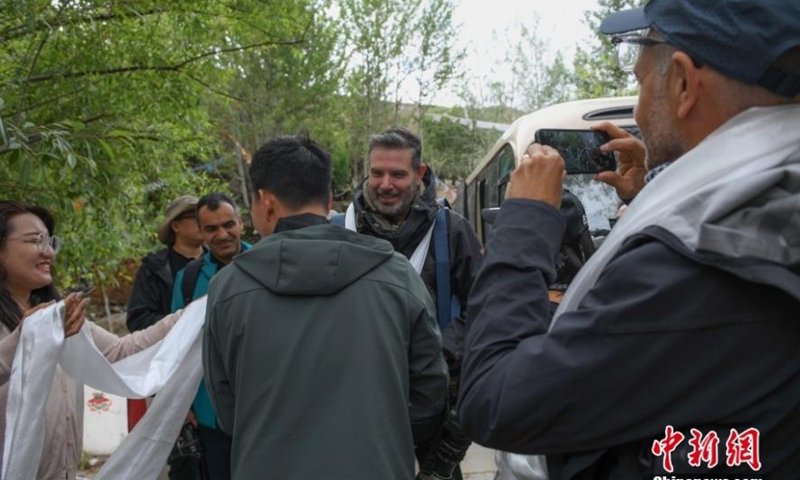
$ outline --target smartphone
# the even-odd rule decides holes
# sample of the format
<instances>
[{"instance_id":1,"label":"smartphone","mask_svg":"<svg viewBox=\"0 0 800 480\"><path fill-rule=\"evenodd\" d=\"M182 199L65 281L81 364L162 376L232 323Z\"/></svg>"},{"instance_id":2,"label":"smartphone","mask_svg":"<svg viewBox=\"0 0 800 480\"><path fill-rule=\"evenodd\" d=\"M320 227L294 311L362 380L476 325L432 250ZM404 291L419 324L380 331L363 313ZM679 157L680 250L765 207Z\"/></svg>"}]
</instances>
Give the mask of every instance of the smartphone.
<instances>
[{"instance_id":1,"label":"smartphone","mask_svg":"<svg viewBox=\"0 0 800 480\"><path fill-rule=\"evenodd\" d=\"M81 298L84 298L90 295L95 289L94 285L82 285L80 286L76 286L72 288L67 289L65 292L67 295L73 293L80 293Z\"/></svg>"},{"instance_id":2,"label":"smartphone","mask_svg":"<svg viewBox=\"0 0 800 480\"><path fill-rule=\"evenodd\" d=\"M616 171L616 160L613 152L601 152L599 147L611 140L606 132L590 130L548 129L538 129L535 134L535 143L549 146L557 150L564 160L567 174L579 174L596 173L604 171Z\"/></svg>"}]
</instances>

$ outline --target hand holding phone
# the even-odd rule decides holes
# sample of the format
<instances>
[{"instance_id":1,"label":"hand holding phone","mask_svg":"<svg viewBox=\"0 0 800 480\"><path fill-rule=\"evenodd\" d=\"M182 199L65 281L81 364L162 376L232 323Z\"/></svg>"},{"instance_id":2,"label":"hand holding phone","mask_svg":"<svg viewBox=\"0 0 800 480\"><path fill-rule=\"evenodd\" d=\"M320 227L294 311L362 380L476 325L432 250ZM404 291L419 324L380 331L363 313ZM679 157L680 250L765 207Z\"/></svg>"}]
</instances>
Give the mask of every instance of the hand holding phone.
<instances>
[{"instance_id":1,"label":"hand holding phone","mask_svg":"<svg viewBox=\"0 0 800 480\"><path fill-rule=\"evenodd\" d=\"M535 143L552 147L564 158L566 174L580 174L597 173L605 171L615 171L617 166L614 152L602 152L599 147L611 140L610 136L603 131L587 130L553 129L538 129L535 134Z\"/></svg>"},{"instance_id":2,"label":"hand holding phone","mask_svg":"<svg viewBox=\"0 0 800 480\"><path fill-rule=\"evenodd\" d=\"M517 166L510 175L510 181L506 190L506 199L512 199L517 198L535 200L550 204L556 208L560 208L563 182L565 172L563 159L556 150L548 146L544 146L534 143L528 147Z\"/></svg>"},{"instance_id":3,"label":"hand holding phone","mask_svg":"<svg viewBox=\"0 0 800 480\"><path fill-rule=\"evenodd\" d=\"M620 199L627 202L633 199L644 186L644 179L647 171L646 166L646 149L644 143L635 135L638 130L632 131L633 127L621 128L609 122L604 122L591 128L607 133L612 139L605 146L605 150L617 152L618 158L618 167L616 171L599 173L595 179L615 188Z\"/></svg>"}]
</instances>

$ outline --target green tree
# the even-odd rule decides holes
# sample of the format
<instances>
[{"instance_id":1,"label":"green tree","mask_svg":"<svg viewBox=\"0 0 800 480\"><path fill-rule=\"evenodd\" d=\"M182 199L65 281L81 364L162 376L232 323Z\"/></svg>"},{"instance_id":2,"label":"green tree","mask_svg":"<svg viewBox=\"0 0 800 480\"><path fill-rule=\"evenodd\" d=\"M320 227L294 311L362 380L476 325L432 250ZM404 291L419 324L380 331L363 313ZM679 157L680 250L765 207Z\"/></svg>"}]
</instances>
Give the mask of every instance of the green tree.
<instances>
[{"instance_id":1,"label":"green tree","mask_svg":"<svg viewBox=\"0 0 800 480\"><path fill-rule=\"evenodd\" d=\"M485 154L488 147L496 138L499 132L491 130L481 130L472 125L464 125L452 117L442 116L438 121L429 115L423 118L423 129L425 133L423 145L423 156L424 162L432 167L439 178L453 181L465 179Z\"/></svg>"},{"instance_id":2,"label":"green tree","mask_svg":"<svg viewBox=\"0 0 800 480\"><path fill-rule=\"evenodd\" d=\"M266 11L258 0L221 2L203 0L162 2L151 0L107 2L96 1L62 2L1 0L0 9L0 184L3 196L43 204L55 211L68 246L60 257L64 283L83 276L103 279L123 257L135 255L154 243L154 225L168 199L182 193L222 188L221 183L201 172L225 164L219 153L227 148L211 111L234 101L226 86L232 77L242 72L235 60L237 53L305 43L309 17L295 19L296 1L274 1Z\"/></svg>"},{"instance_id":3,"label":"green tree","mask_svg":"<svg viewBox=\"0 0 800 480\"><path fill-rule=\"evenodd\" d=\"M603 19L613 12L643 5L647 0L598 0L598 9L585 12L585 22L595 34L595 42L587 49L579 47L576 52L573 63L574 77L574 82L578 98L593 98L607 96L616 96L629 95L635 93L635 89L631 82L631 78L629 74L619 69L617 65L613 48L609 36L599 33L599 26Z\"/></svg>"},{"instance_id":4,"label":"green tree","mask_svg":"<svg viewBox=\"0 0 800 480\"><path fill-rule=\"evenodd\" d=\"M452 0L340 0L339 5L341 19L340 30L345 32L345 49L348 61L348 71L345 89L346 95L345 124L349 134L348 147L352 181L359 181L366 174L365 146L370 135L392 125L418 125L427 108L429 100L446 84L457 75L459 63L464 55L452 45L458 34L458 29L452 18L454 6ZM403 108L403 93L409 82L413 82L417 90L413 100L416 112L406 112Z\"/></svg>"},{"instance_id":5,"label":"green tree","mask_svg":"<svg viewBox=\"0 0 800 480\"><path fill-rule=\"evenodd\" d=\"M570 88L570 75L564 64L562 53L557 52L553 60L549 59L549 42L539 37L537 33L540 21L537 16L529 26L520 22L514 29L522 32L520 41L514 46L509 62L512 66L513 78L510 88L512 104L520 107L527 112L535 111L545 106L569 99L571 95Z\"/></svg>"},{"instance_id":6,"label":"green tree","mask_svg":"<svg viewBox=\"0 0 800 480\"><path fill-rule=\"evenodd\" d=\"M431 98L446 85L461 77L460 67L465 55L464 50L456 47L455 42L459 32L453 18L455 6L451 0L428 0L416 24L413 28L415 33L410 48L405 49L410 57L408 62L417 88L415 121L422 131L422 120L428 109Z\"/></svg>"}]
</instances>

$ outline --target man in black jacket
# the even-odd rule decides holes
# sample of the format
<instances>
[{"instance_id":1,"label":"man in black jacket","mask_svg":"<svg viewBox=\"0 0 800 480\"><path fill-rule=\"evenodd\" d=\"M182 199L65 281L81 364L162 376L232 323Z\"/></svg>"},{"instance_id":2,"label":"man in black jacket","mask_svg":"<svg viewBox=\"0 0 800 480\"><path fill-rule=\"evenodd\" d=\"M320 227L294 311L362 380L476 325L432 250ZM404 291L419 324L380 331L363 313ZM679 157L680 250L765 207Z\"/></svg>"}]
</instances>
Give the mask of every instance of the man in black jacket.
<instances>
[{"instance_id":1,"label":"man in black jacket","mask_svg":"<svg viewBox=\"0 0 800 480\"><path fill-rule=\"evenodd\" d=\"M146 255L136 276L128 305L126 323L130 332L145 329L171 313L171 305L173 286L175 275L192 260L203 255L203 238L200 233L195 214L195 209L198 199L193 196L186 195L178 198L171 202L166 210L164 219L158 228L158 238L167 248Z\"/></svg>"},{"instance_id":2,"label":"man in black jacket","mask_svg":"<svg viewBox=\"0 0 800 480\"><path fill-rule=\"evenodd\" d=\"M384 239L390 242L396 251L404 255L414 263L414 255L432 228L438 212L444 207L437 202L435 175L421 160L421 140L407 129L395 128L370 138L368 155L369 165L368 177L357 192L349 215L354 216L355 227L359 233ZM440 318L439 323L442 330L444 351L450 367L451 387L454 402L457 388L464 329L464 314L469 292L482 257L481 246L474 231L465 218L449 209L444 212L449 254L449 291L445 297L457 305L446 314L448 318ZM435 238L430 238L427 250L418 254L423 260L420 275L441 313L438 294ZM453 447L461 452L453 452L453 448L446 448L448 457L463 457L469 442L461 437ZM417 458L422 465L432 447L427 443L416 447ZM453 478L461 479L460 470L456 469ZM448 426L461 430L454 422Z\"/></svg>"},{"instance_id":3,"label":"man in black jacket","mask_svg":"<svg viewBox=\"0 0 800 480\"><path fill-rule=\"evenodd\" d=\"M195 215L195 209L198 199L193 196L185 195L174 200L167 207L164 219L158 227L158 239L168 247L150 254L144 257L135 279L128 305L126 324L130 332L145 329L172 312L171 305L175 275L193 259L203 255L203 241ZM173 480L195 480L199 475L197 463L193 458L176 456L170 462L169 478ZM193 421L192 413L187 421Z\"/></svg>"},{"instance_id":4,"label":"man in black jacket","mask_svg":"<svg viewBox=\"0 0 800 480\"><path fill-rule=\"evenodd\" d=\"M558 211L564 168L560 154L548 146L531 145L513 174L470 299L459 414L467 432L480 444L520 453L547 455L550 479L739 478L796 479L800 466L800 256L800 9L798 0L742 0L719 2L696 0L653 0L645 8L622 12L605 19L600 31L615 35L621 67L632 67L641 88L636 116L647 150L646 159L625 155L612 182L625 199L637 194L611 233L571 285L551 323L546 285L554 278L553 259L565 228ZM639 192L633 187L641 182L646 163L648 182Z\"/></svg>"}]
</instances>

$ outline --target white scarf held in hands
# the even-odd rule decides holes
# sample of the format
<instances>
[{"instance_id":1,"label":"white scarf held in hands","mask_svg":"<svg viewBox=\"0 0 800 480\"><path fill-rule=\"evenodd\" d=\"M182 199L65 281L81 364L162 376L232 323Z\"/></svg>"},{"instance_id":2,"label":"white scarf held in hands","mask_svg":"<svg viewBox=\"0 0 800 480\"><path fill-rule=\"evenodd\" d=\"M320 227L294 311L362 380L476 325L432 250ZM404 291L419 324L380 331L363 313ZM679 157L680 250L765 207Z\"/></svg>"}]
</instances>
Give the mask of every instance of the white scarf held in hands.
<instances>
[{"instance_id":1,"label":"white scarf held in hands","mask_svg":"<svg viewBox=\"0 0 800 480\"><path fill-rule=\"evenodd\" d=\"M89 326L85 324L78 334L65 340L63 332L64 302L41 310L25 320L12 368L9 384L2 480L29 480L35 478L41 458L45 432L44 411L57 366L78 382L108 393L130 398L145 398L159 392L144 417L105 464L95 478L119 480L156 480L163 468L195 395L202 375L201 333L205 318L206 296L190 304L165 338L152 346L113 364L109 363L94 344Z\"/></svg>"}]
</instances>

